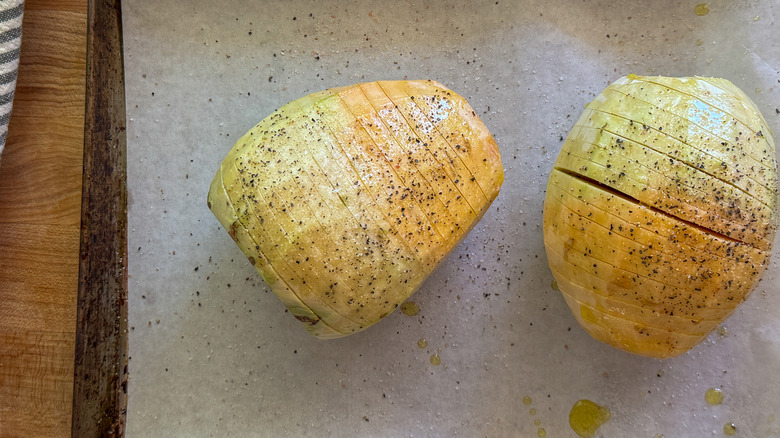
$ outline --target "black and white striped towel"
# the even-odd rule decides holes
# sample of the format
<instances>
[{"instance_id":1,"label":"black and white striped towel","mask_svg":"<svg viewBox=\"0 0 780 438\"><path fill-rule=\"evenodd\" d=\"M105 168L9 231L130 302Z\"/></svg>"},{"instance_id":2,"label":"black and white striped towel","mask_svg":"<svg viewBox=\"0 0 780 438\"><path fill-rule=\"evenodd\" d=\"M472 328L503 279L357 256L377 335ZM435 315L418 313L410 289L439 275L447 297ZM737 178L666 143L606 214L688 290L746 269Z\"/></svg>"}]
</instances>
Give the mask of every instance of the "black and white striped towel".
<instances>
[{"instance_id":1,"label":"black and white striped towel","mask_svg":"<svg viewBox=\"0 0 780 438\"><path fill-rule=\"evenodd\" d=\"M18 69L21 43L23 10L24 6L24 0L0 0L0 156L5 145L8 132L8 125L11 113Z\"/></svg>"}]
</instances>

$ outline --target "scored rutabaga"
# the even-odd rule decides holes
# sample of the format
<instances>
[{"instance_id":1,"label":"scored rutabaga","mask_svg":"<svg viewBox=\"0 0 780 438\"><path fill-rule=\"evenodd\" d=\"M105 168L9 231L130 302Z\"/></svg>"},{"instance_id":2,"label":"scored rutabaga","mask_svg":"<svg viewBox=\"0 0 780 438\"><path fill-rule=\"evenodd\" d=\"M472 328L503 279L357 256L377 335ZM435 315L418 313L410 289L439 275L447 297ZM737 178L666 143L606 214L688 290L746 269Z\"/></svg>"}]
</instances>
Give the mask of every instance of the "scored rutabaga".
<instances>
[{"instance_id":1,"label":"scored rutabaga","mask_svg":"<svg viewBox=\"0 0 780 438\"><path fill-rule=\"evenodd\" d=\"M336 338L358 332L379 321L406 300L481 218L498 194L503 180L503 170L496 142L466 100L435 81L389 81L359 84L315 93L291 102L269 115L240 139L222 163L210 187L207 204L275 294L312 335L322 338Z\"/></svg>"},{"instance_id":2,"label":"scored rutabaga","mask_svg":"<svg viewBox=\"0 0 780 438\"><path fill-rule=\"evenodd\" d=\"M774 141L756 105L734 85L724 79L627 76L612 83L586 107L564 144L550 176L544 210L544 238L549 265L565 299L581 326L597 339L634 353L654 357L668 357L684 353L702 340L744 301L767 267L777 224L777 172Z\"/></svg>"}]
</instances>

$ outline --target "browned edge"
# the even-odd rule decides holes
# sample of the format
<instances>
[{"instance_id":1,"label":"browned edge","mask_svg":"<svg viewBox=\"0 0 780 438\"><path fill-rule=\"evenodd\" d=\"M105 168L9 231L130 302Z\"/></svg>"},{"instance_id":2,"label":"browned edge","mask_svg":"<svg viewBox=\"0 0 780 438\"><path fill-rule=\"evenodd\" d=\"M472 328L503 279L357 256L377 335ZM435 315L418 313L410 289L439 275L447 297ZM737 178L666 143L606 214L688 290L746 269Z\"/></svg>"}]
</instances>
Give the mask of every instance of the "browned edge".
<instances>
[{"instance_id":1,"label":"browned edge","mask_svg":"<svg viewBox=\"0 0 780 438\"><path fill-rule=\"evenodd\" d=\"M126 166L126 133L121 7L121 0L88 0L88 11L85 132L79 277L72 426L72 437L124 436L127 401L127 274L125 263L127 251Z\"/></svg>"}]
</instances>

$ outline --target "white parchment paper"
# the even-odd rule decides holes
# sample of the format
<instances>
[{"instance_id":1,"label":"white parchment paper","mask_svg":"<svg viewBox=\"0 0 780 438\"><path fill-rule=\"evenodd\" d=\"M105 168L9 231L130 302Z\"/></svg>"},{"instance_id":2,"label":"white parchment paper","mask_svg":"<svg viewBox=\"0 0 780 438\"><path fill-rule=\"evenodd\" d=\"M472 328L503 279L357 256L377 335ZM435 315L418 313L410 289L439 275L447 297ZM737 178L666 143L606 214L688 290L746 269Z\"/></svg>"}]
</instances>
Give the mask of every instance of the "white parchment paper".
<instances>
[{"instance_id":1,"label":"white parchment paper","mask_svg":"<svg viewBox=\"0 0 780 438\"><path fill-rule=\"evenodd\" d=\"M705 16L694 13L699 1L482 0L464 1L222 1L155 2L132 0L123 2L128 126L130 375L127 434L131 437L285 436L382 437L575 437L567 418L574 402L586 398L610 409L612 417L595 434L604 437L685 437L724 436L724 424L734 423L739 437L780 436L780 283L776 256L759 287L728 321L692 352L664 361L633 356L593 340L576 324L559 292L552 289L542 241L541 218L547 175L566 135L586 103L611 82L626 73L725 77L743 89L760 107L774 133L780 133L780 4L773 0L712 0ZM436 79L468 99L495 137L503 157L506 179L500 196L478 226L412 298L422 310L413 318L398 311L363 333L330 342L309 337L266 286L206 207L207 188L221 160L240 136L276 108L295 98L326 88L376 79ZM725 394L722 405L708 405L703 395L712 386ZM430 363L436 353L441 365Z\"/></svg>"}]
</instances>

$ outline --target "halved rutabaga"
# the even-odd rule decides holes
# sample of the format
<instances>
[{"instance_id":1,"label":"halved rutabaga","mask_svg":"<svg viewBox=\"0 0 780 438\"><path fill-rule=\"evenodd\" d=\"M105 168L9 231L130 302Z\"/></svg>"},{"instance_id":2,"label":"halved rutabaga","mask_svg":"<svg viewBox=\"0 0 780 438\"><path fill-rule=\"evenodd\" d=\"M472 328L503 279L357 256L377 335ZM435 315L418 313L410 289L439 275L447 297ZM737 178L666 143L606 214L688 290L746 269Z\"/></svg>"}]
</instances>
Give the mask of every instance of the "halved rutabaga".
<instances>
[{"instance_id":1,"label":"halved rutabaga","mask_svg":"<svg viewBox=\"0 0 780 438\"><path fill-rule=\"evenodd\" d=\"M774 142L764 120L754 103L732 84L724 79L648 77L629 75L610 85L587 106L565 142L549 179L544 210L544 237L549 265L565 299L581 326L597 339L636 354L662 358L684 353L701 341L745 300L767 267L777 224L777 173Z\"/></svg>"},{"instance_id":2,"label":"halved rutabaga","mask_svg":"<svg viewBox=\"0 0 780 438\"><path fill-rule=\"evenodd\" d=\"M503 180L503 170L496 142L465 100L437 82L429 81L371 82L323 91L292 101L264 119L237 142L218 170L208 194L209 207L276 295L311 334L321 338L335 338L361 331L391 313L419 287L444 257L461 241L481 218L498 194Z\"/></svg>"}]
</instances>

